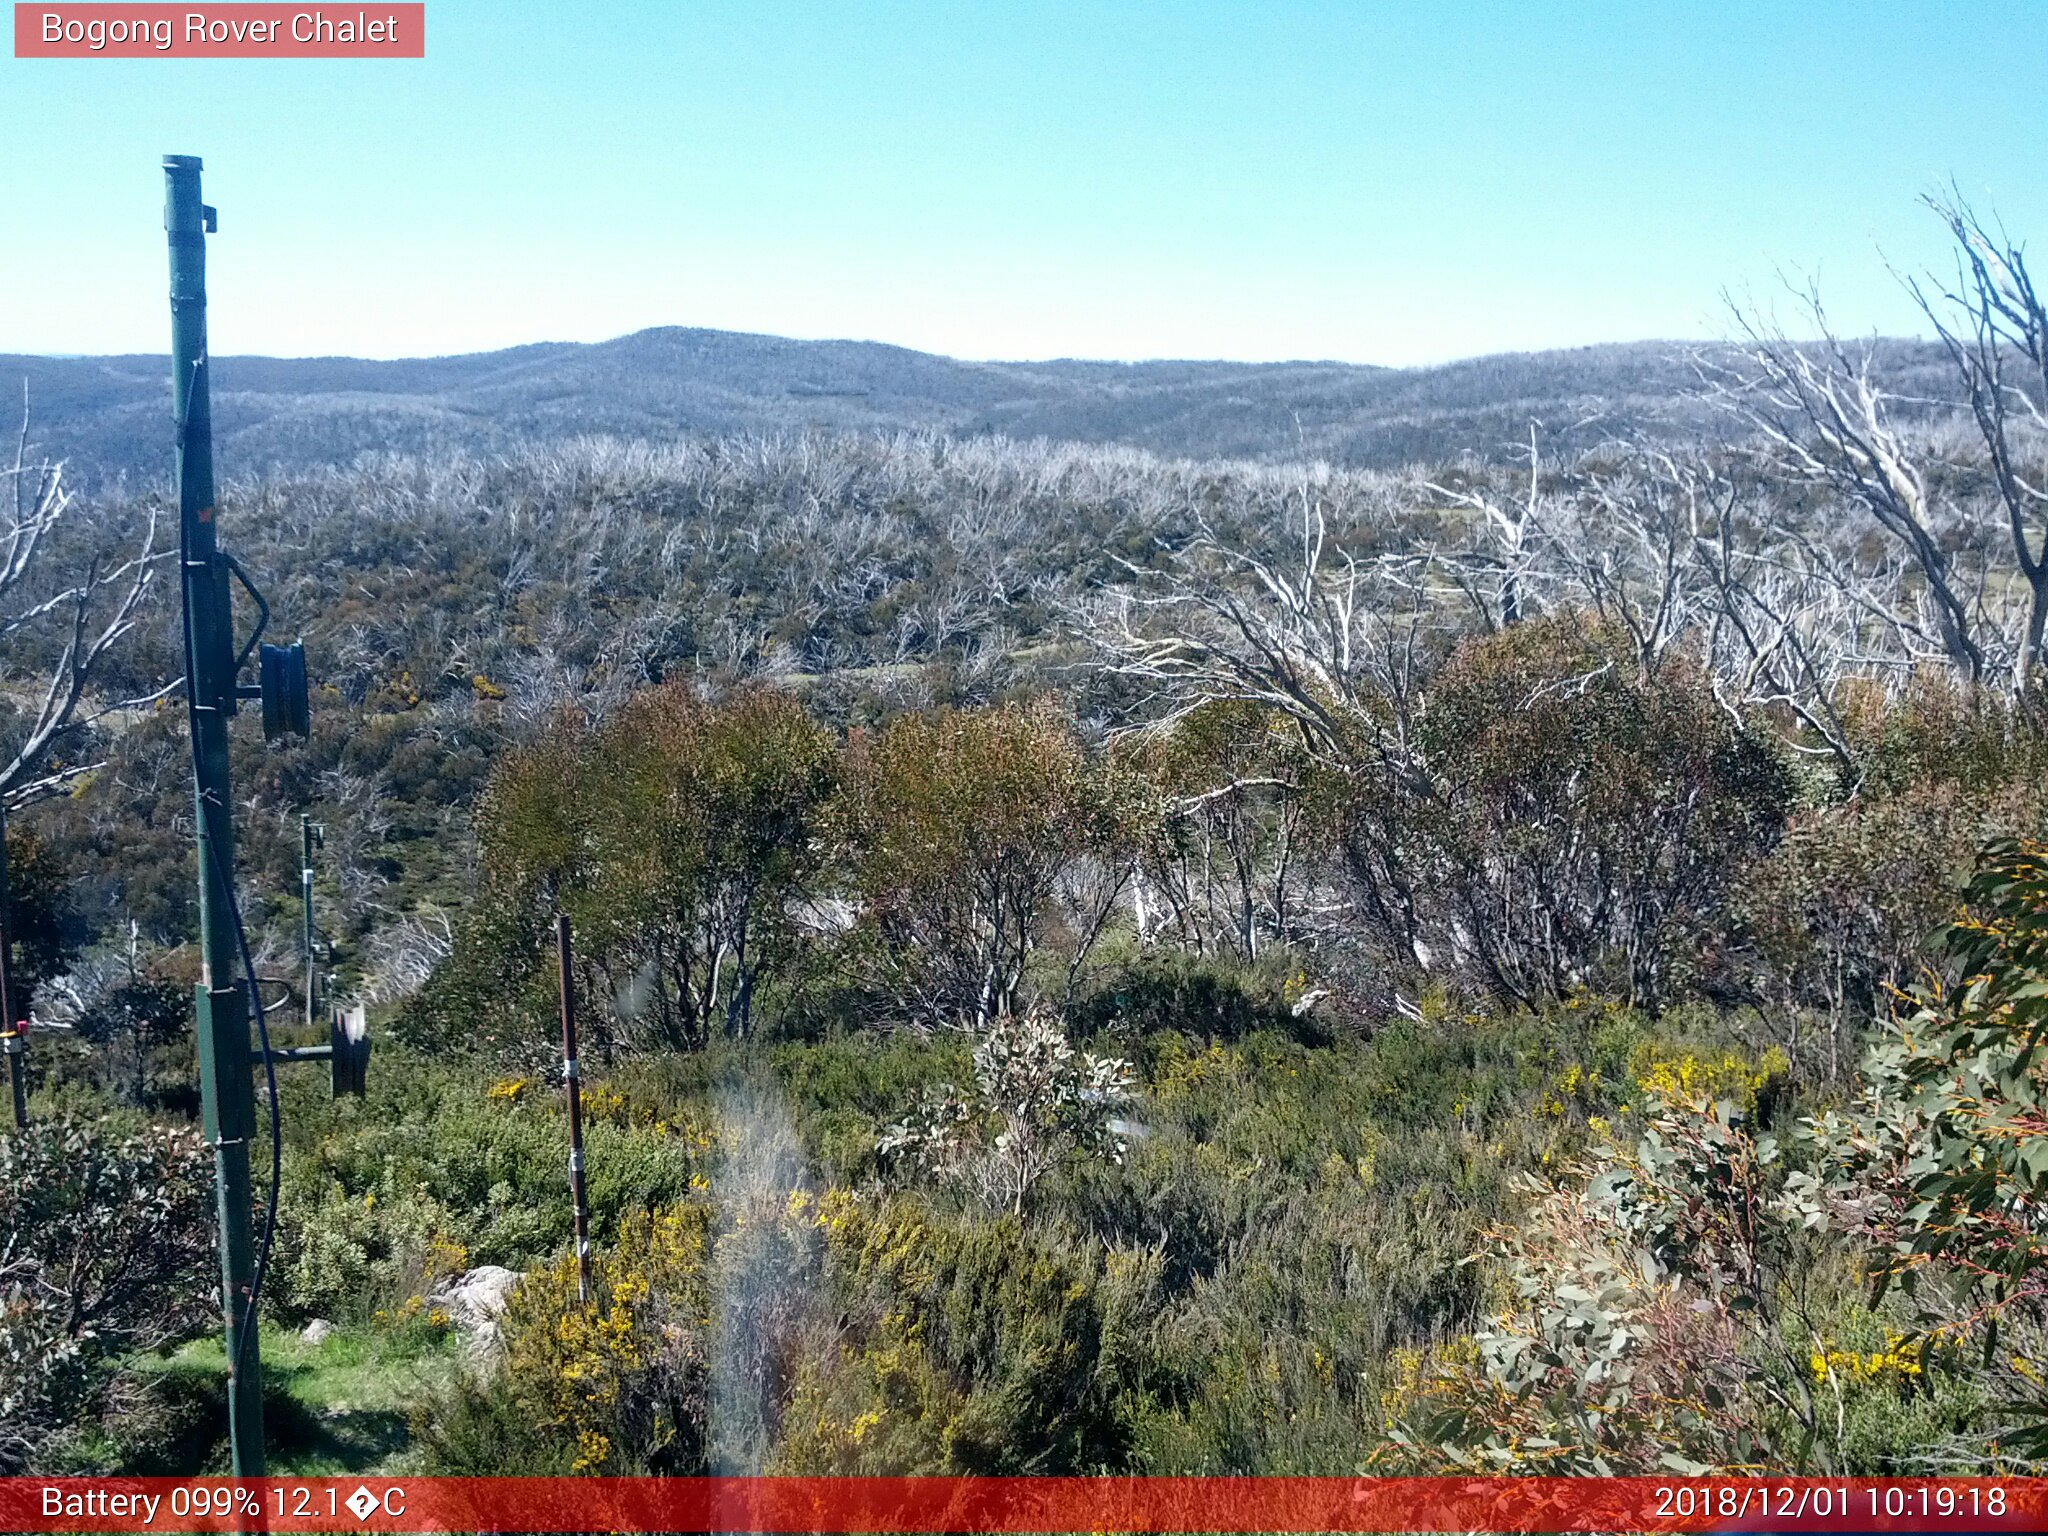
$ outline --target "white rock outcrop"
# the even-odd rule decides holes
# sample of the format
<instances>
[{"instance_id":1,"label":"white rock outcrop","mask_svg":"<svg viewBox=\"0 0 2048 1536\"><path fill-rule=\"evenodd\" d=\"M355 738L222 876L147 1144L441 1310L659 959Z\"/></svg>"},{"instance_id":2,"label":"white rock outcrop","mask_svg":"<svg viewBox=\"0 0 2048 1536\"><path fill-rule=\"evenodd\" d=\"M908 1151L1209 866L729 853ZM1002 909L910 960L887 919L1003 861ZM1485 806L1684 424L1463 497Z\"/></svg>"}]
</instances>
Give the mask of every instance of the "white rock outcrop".
<instances>
[{"instance_id":1,"label":"white rock outcrop","mask_svg":"<svg viewBox=\"0 0 2048 1536\"><path fill-rule=\"evenodd\" d=\"M487 1347L498 1340L498 1324L510 1294L521 1278L519 1273L501 1266L484 1265L450 1278L435 1288L428 1300L447 1311L452 1325L475 1345Z\"/></svg>"}]
</instances>

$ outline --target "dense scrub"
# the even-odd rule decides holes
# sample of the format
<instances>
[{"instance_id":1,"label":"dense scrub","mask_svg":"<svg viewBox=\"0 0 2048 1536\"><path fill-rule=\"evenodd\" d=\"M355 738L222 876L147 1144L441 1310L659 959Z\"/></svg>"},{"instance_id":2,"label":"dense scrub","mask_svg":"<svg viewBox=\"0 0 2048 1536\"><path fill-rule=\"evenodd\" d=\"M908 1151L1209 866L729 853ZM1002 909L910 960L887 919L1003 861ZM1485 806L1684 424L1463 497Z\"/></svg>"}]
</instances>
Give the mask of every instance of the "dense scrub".
<instances>
[{"instance_id":1,"label":"dense scrub","mask_svg":"<svg viewBox=\"0 0 2048 1536\"><path fill-rule=\"evenodd\" d=\"M1542 1017L1432 1017L1392 1026L1369 1044L1309 1044L1272 1027L1234 1036L1110 1030L1094 1043L1135 1063L1142 1126L1121 1162L1085 1159L1054 1170L1024 1217L877 1157L876 1127L967 1066L952 1039L860 1032L824 1043L721 1045L685 1064L668 1057L619 1064L590 1089L600 1117L590 1165L634 1168L650 1204L624 1212L599 1195L599 1305L576 1307L558 1190L520 1187L513 1157L497 1204L375 1212L424 1257L436 1241L538 1266L510 1316L505 1369L437 1409L429 1438L456 1471L501 1465L689 1470L735 1425L766 1425L765 1465L814 1471L1348 1469L1381 1437L1392 1350L1424 1350L1481 1318L1488 1283L1464 1258L1512 1208L1510 1172L1543 1170L1589 1145L1588 1118L1636 1097L1641 1077L1747 1057L1684 1040L1631 1012L1587 1005ZM441 1155L458 1167L479 1157L472 1144L534 1147L531 1166L552 1171L564 1142L559 1096L490 1086L432 1063L404 1060L395 1071L441 1085ZM336 1210L389 1186L345 1152L395 1109L386 1092L316 1131ZM627 1128L704 1171L663 1187L617 1138ZM365 1296L403 1308L417 1272L395 1272ZM538 1423L516 1446L488 1425ZM782 1167L762 1151L782 1138L800 1150Z\"/></svg>"},{"instance_id":2,"label":"dense scrub","mask_svg":"<svg viewBox=\"0 0 2048 1536\"><path fill-rule=\"evenodd\" d=\"M285 1187L269 1306L434 1352L452 1325L437 1288L479 1263L529 1271L503 1323L503 1359L418 1400L414 1455L446 1470L1185 1471L1749 1464L1901 1471L1999 1425L1998 1465L2025 1454L2033 1292L2013 1289L1989 1368L1965 1292L2006 1262L1968 1245L1936 1291L1867 1301L1868 1282L1913 1235L1863 1229L1898 1202L1899 1067L1855 1069L1853 997L1794 993L1751 905L1795 836L1844 837L1897 796L1931 792L1913 720L1950 730L1940 694L1896 710L1863 800L1805 800L1767 736L1741 733L1679 670L1648 699L1598 669L1602 631L1552 622L1473 642L1445 659L1434 726L1475 759L1449 815L1408 830L1382 816L1393 857L1436 861L1409 930L1328 920L1359 903L1359 787L1308 763L1299 782L1245 786L1242 729L1217 742L1206 711L1135 747L1089 748L1049 705L914 714L842 737L780 691L655 688L593 728L560 720L504 762L482 804L483 876L446 963L396 1020L366 1100L327 1105L304 1081L289 1085ZM585 1097L598 1298L578 1305L562 1176L567 1126L547 1068L553 999L548 917L561 908L584 937L576 974L594 1047ZM1505 929L1523 955L1576 957L1524 989L1457 948L1474 908L1451 878L1496 879L1497 902L1571 901L1573 859L1604 871L1608 925ZM2031 907L1980 885L1978 933L2014 936L1940 974L1995 976L1969 1005L2003 1050ZM1970 866L1945 844L1894 860L1869 901L1946 905ZM1968 770L1983 825L2035 821L2034 800L1987 765ZM1586 681L1529 737L1528 681L1489 689L1504 667ZM2023 716L1992 763L2030 758ZM2003 854L2006 883L2036 879L2026 851ZM1136 899L1178 867L1178 904ZM1657 995L1631 983L1645 954L1661 956ZM1964 1021L1947 992L1930 991L1930 1017Z\"/></svg>"}]
</instances>

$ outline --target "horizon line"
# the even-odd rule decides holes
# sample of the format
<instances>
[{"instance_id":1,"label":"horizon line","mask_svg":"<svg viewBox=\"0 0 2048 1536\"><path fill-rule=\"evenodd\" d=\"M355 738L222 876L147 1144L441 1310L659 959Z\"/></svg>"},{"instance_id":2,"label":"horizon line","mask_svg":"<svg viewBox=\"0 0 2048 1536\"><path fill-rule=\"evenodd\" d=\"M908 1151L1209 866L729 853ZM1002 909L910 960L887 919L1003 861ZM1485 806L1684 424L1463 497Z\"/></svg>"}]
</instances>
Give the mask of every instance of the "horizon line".
<instances>
[{"instance_id":1,"label":"horizon line","mask_svg":"<svg viewBox=\"0 0 2048 1536\"><path fill-rule=\"evenodd\" d=\"M1238 367L1248 369L1337 368L1406 373L1416 373L1502 358L1532 357L1566 353L1663 347L1675 352L1740 345L1729 338L1647 337L1473 353L1432 362L1391 364L1308 357L1258 360L1217 356L1091 357L1071 354L1047 357L966 357L870 338L842 336L808 336L672 324L643 327L594 341L546 339L459 352L382 355L326 352L314 353L222 352L219 359L276 362L432 363L464 361L535 349L601 348L659 333L671 332L783 342L801 346L841 346L870 347L969 366L1020 368L1077 364L1108 368L1137 368L1181 365ZM108 362L129 359L169 359L168 349L162 352L3 352L0 356L21 360ZM1860 344L1931 343L1932 338L1874 333L1858 339Z\"/></svg>"}]
</instances>

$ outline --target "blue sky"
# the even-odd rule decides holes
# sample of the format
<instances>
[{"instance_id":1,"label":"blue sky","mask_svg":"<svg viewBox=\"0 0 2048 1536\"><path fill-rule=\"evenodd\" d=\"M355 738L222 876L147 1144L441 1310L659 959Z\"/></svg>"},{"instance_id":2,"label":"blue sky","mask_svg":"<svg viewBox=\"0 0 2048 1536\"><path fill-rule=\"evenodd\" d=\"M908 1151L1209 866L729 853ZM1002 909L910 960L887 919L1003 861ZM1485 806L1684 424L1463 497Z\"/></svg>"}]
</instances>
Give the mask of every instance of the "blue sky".
<instances>
[{"instance_id":1,"label":"blue sky","mask_svg":"<svg viewBox=\"0 0 2048 1536\"><path fill-rule=\"evenodd\" d=\"M1909 331L1915 317L1884 266L1938 260L1941 234L1914 198L1951 175L2018 234L2048 238L2048 2L1472 3L1456 0L1097 3L429 0L425 61L0 61L0 351L159 351L166 343L159 155L201 153L223 225L212 251L214 347L222 352L396 356L606 337L661 323L880 340L968 357L1313 357L1404 364L1523 348L1724 332L1723 289L1775 294L1778 272L1816 272L1842 329Z\"/></svg>"}]
</instances>

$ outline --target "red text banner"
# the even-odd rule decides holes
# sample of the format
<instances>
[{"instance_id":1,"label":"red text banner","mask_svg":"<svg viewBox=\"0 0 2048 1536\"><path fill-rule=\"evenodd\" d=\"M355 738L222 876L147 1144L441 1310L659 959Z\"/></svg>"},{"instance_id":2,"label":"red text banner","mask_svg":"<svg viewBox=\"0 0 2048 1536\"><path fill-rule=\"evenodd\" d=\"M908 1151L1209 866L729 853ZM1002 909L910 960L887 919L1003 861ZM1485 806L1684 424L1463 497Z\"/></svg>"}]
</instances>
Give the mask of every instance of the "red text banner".
<instances>
[{"instance_id":1,"label":"red text banner","mask_svg":"<svg viewBox=\"0 0 2048 1536\"><path fill-rule=\"evenodd\" d=\"M18 1532L576 1532L1232 1532L2037 1532L2048 1529L2048 1479L1674 1478L734 1478L440 1479L432 1478L206 1479L0 1479L0 1529Z\"/></svg>"},{"instance_id":2,"label":"red text banner","mask_svg":"<svg viewBox=\"0 0 2048 1536\"><path fill-rule=\"evenodd\" d=\"M423 3L308 5L257 3L201 4L16 4L14 8L14 50L17 58L424 58L426 9Z\"/></svg>"}]
</instances>

